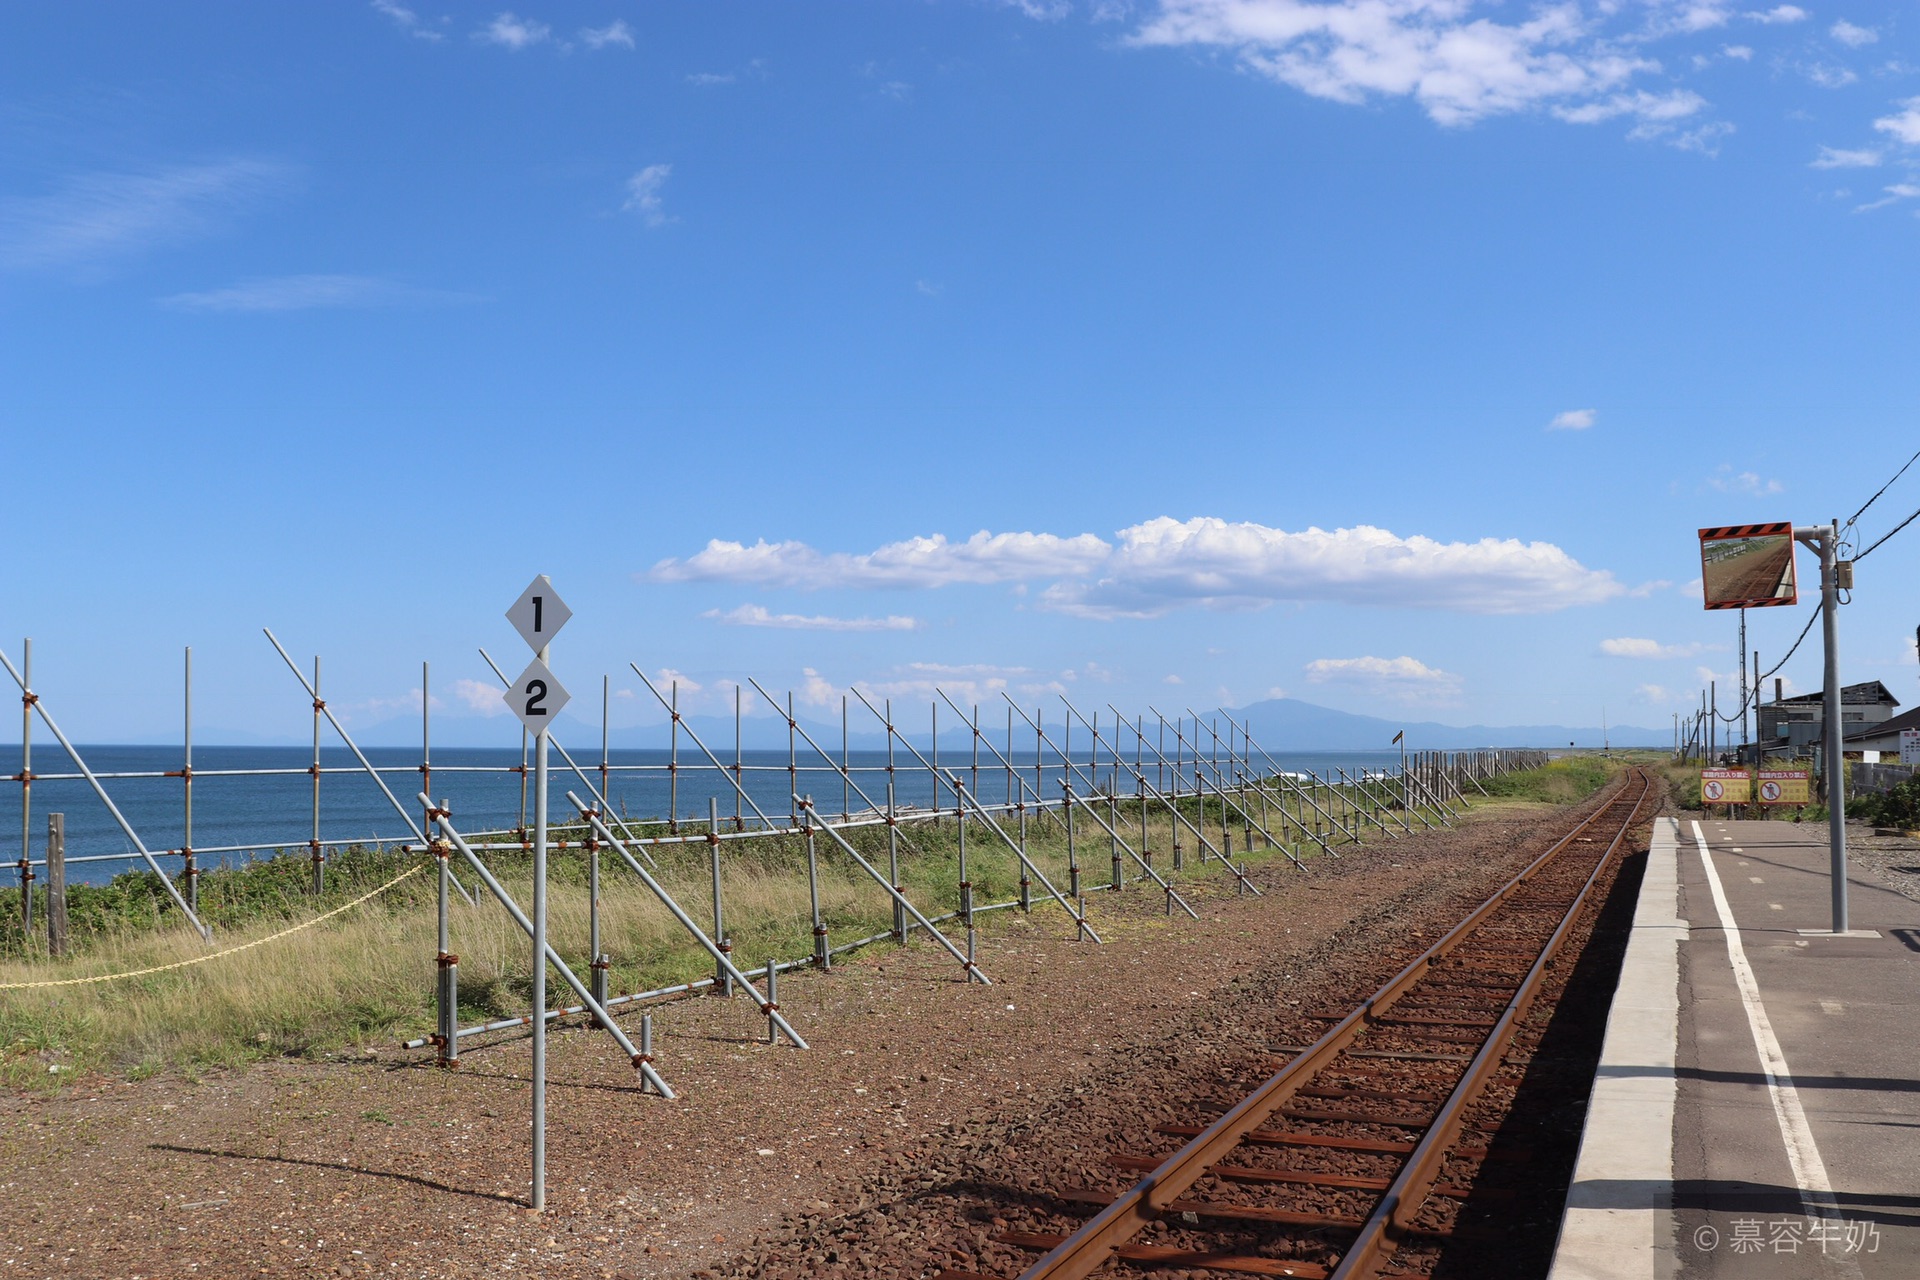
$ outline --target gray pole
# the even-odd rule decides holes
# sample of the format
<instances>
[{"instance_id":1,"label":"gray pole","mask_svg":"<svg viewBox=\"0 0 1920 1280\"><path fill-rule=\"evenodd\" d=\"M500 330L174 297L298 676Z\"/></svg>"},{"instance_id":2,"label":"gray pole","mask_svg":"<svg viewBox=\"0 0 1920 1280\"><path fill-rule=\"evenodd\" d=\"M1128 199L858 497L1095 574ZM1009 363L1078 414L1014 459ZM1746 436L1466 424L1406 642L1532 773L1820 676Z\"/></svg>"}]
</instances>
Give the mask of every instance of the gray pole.
<instances>
[{"instance_id":1,"label":"gray pole","mask_svg":"<svg viewBox=\"0 0 1920 1280\"><path fill-rule=\"evenodd\" d=\"M48 931L49 953L54 958L64 957L68 951L68 922L64 846L64 814L60 812L48 813L48 823L46 849L47 881L46 907Z\"/></svg>"},{"instance_id":2,"label":"gray pole","mask_svg":"<svg viewBox=\"0 0 1920 1280\"><path fill-rule=\"evenodd\" d=\"M1843 744L1844 724L1837 644L1837 554L1838 520L1820 538L1824 655L1825 758L1829 812L1831 921L1834 934L1845 933L1849 928L1846 874L1845 786Z\"/></svg>"},{"instance_id":3,"label":"gray pole","mask_svg":"<svg viewBox=\"0 0 1920 1280\"><path fill-rule=\"evenodd\" d=\"M535 738L535 755L533 889L532 1092L531 1207L538 1212L545 1208L546 1050L547 849L548 833L548 732L544 723ZM537 653L541 663L548 664L550 646L543 645Z\"/></svg>"}]
</instances>

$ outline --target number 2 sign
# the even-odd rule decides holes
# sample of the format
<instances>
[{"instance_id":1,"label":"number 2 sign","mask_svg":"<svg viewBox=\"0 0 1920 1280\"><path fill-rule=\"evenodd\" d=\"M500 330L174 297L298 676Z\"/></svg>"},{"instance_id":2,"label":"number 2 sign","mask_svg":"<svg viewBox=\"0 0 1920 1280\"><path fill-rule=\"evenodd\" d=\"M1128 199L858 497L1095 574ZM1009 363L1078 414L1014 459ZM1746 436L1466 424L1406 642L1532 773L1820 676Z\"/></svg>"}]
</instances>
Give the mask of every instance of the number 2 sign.
<instances>
[{"instance_id":1,"label":"number 2 sign","mask_svg":"<svg viewBox=\"0 0 1920 1280\"><path fill-rule=\"evenodd\" d=\"M544 662L536 657L503 695L508 706L529 730L536 734L545 732L571 697Z\"/></svg>"}]
</instances>

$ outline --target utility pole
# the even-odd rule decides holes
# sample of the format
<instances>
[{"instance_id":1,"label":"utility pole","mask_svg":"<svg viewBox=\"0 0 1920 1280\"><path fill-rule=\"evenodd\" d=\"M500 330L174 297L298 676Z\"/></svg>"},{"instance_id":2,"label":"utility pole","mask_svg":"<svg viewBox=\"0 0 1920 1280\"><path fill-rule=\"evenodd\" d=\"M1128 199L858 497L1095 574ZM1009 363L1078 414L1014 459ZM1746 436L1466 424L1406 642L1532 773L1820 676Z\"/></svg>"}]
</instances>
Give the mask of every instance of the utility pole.
<instances>
[{"instance_id":1,"label":"utility pole","mask_svg":"<svg viewBox=\"0 0 1920 1280\"><path fill-rule=\"evenodd\" d=\"M1827 526L1795 527L1794 538L1815 548L1820 556L1824 652L1824 769L1829 816L1831 932L1844 935L1849 929L1846 871L1845 789L1843 742L1844 728L1837 644L1837 613L1839 592L1852 586L1852 562L1837 559L1840 528L1837 518Z\"/></svg>"}]
</instances>

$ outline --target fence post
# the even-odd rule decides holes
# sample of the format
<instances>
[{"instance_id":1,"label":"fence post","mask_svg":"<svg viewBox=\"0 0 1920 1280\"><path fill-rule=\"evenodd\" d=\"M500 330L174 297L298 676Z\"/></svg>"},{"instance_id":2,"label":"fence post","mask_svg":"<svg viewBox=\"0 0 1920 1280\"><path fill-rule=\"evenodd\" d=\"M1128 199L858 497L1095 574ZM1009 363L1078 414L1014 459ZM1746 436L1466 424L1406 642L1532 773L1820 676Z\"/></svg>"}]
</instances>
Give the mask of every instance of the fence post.
<instances>
[{"instance_id":1,"label":"fence post","mask_svg":"<svg viewBox=\"0 0 1920 1280\"><path fill-rule=\"evenodd\" d=\"M64 813L53 812L48 815L46 855L47 882L46 903L49 951L53 957L64 957L68 951L68 920L64 857Z\"/></svg>"}]
</instances>

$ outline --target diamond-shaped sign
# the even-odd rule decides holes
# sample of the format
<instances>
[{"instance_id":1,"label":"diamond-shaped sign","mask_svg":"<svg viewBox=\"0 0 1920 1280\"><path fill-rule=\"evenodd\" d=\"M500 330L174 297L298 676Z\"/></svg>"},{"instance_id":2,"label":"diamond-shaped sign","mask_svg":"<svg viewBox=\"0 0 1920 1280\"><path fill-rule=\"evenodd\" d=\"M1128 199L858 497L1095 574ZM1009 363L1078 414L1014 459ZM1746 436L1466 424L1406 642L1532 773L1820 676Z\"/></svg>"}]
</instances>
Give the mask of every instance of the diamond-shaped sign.
<instances>
[{"instance_id":1,"label":"diamond-shaped sign","mask_svg":"<svg viewBox=\"0 0 1920 1280\"><path fill-rule=\"evenodd\" d=\"M530 731L537 734L545 731L570 699L570 695L546 665L536 657L503 695L508 706Z\"/></svg>"},{"instance_id":2,"label":"diamond-shaped sign","mask_svg":"<svg viewBox=\"0 0 1920 1280\"><path fill-rule=\"evenodd\" d=\"M571 611L560 598L546 575L540 575L533 580L505 615L531 649L537 652L550 642L572 616Z\"/></svg>"}]
</instances>

